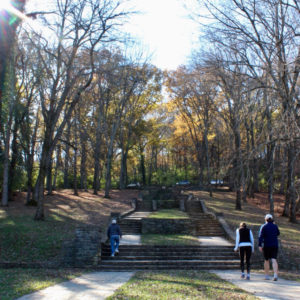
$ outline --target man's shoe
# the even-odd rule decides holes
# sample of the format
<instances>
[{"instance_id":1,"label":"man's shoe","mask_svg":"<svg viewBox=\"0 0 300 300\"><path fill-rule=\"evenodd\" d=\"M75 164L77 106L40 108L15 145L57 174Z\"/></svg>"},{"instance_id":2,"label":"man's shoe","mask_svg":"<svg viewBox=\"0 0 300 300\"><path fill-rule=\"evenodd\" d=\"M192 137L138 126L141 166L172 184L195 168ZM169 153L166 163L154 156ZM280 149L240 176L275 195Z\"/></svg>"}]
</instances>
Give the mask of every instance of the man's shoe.
<instances>
[{"instance_id":1,"label":"man's shoe","mask_svg":"<svg viewBox=\"0 0 300 300\"><path fill-rule=\"evenodd\" d=\"M242 280L243 279L245 278L245 274L243 272L241 275Z\"/></svg>"},{"instance_id":2,"label":"man's shoe","mask_svg":"<svg viewBox=\"0 0 300 300\"><path fill-rule=\"evenodd\" d=\"M265 280L270 280L269 276L267 274L265 277Z\"/></svg>"},{"instance_id":3,"label":"man's shoe","mask_svg":"<svg viewBox=\"0 0 300 300\"><path fill-rule=\"evenodd\" d=\"M248 280L250 280L250 275L248 274L246 278Z\"/></svg>"},{"instance_id":4,"label":"man's shoe","mask_svg":"<svg viewBox=\"0 0 300 300\"><path fill-rule=\"evenodd\" d=\"M115 253L117 253L118 255L119 251L118 248L117 250L116 248Z\"/></svg>"},{"instance_id":5,"label":"man's shoe","mask_svg":"<svg viewBox=\"0 0 300 300\"><path fill-rule=\"evenodd\" d=\"M279 278L275 277L274 276L273 281L278 281L278 279Z\"/></svg>"},{"instance_id":6,"label":"man's shoe","mask_svg":"<svg viewBox=\"0 0 300 300\"><path fill-rule=\"evenodd\" d=\"M114 257L116 255L112 254L111 253L111 257Z\"/></svg>"}]
</instances>

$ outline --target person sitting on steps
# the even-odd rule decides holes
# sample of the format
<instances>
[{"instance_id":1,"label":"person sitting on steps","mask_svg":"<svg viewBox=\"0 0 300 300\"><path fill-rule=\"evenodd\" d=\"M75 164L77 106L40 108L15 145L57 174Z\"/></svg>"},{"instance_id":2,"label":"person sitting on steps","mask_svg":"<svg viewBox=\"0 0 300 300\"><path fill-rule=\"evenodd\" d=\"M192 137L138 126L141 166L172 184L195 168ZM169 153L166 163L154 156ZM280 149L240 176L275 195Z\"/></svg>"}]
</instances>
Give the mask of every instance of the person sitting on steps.
<instances>
[{"instance_id":1,"label":"person sitting on steps","mask_svg":"<svg viewBox=\"0 0 300 300\"><path fill-rule=\"evenodd\" d=\"M254 251L254 241L252 232L247 226L245 222L241 222L243 223L240 223L240 227L236 230L236 242L235 246L234 251L237 251L239 248L240 256L240 262L241 274L241 278L245 278L244 268L244 257L246 256L247 277L245 279L250 280L250 261L251 255Z\"/></svg>"},{"instance_id":2,"label":"person sitting on steps","mask_svg":"<svg viewBox=\"0 0 300 300\"><path fill-rule=\"evenodd\" d=\"M121 232L120 227L117 223L116 219L113 219L112 222L108 228L107 232L107 236L110 241L111 251L111 256L114 257L116 253L117 255L119 252L119 246L120 238L122 237L122 233Z\"/></svg>"}]
</instances>

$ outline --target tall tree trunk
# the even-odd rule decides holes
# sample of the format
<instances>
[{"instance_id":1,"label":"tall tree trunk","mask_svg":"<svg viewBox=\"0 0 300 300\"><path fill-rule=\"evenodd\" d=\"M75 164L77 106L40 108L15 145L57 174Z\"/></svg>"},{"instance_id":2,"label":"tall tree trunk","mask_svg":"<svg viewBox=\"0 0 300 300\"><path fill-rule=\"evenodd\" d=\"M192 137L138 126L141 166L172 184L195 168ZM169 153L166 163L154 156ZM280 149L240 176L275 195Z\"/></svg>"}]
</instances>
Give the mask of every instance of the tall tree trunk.
<instances>
[{"instance_id":1,"label":"tall tree trunk","mask_svg":"<svg viewBox=\"0 0 300 300\"><path fill-rule=\"evenodd\" d=\"M253 155L254 156L252 160L251 164L253 175L253 182L252 189L253 193L258 193L259 191L259 183L258 168L258 164L255 147L255 140L254 127L254 123L252 119L250 122L250 130L251 140L251 144Z\"/></svg>"},{"instance_id":2,"label":"tall tree trunk","mask_svg":"<svg viewBox=\"0 0 300 300\"><path fill-rule=\"evenodd\" d=\"M8 105L9 109L7 118L8 118L6 126L4 133L4 142L5 140L4 147L3 172L2 195L2 206L8 206L8 190L9 178L10 156L10 145L12 125L13 118L13 114L15 103L15 84L14 61L14 55L11 53L12 57L10 59L9 66L6 75L7 77L6 82L8 83L6 89L4 97L6 97L8 101Z\"/></svg>"},{"instance_id":3,"label":"tall tree trunk","mask_svg":"<svg viewBox=\"0 0 300 300\"><path fill-rule=\"evenodd\" d=\"M144 147L140 145L140 167L142 178L142 182L144 187L146 184L146 175L145 162L144 151Z\"/></svg>"},{"instance_id":4,"label":"tall tree trunk","mask_svg":"<svg viewBox=\"0 0 300 300\"><path fill-rule=\"evenodd\" d=\"M207 167L207 172L208 184L210 197L213 197L211 182L210 162L209 155L208 141L207 134L208 134L207 129L206 130L205 128L204 135L204 144ZM206 124L205 127L206 128Z\"/></svg>"},{"instance_id":5,"label":"tall tree trunk","mask_svg":"<svg viewBox=\"0 0 300 300\"><path fill-rule=\"evenodd\" d=\"M45 138L42 150L42 152L39 169L39 173L35 187L34 192L34 198L37 202L37 208L34 220L44 220L44 189L45 179L47 172L47 167L48 167L51 155L51 149L50 147L51 137L50 133L47 133L47 129L46 128Z\"/></svg>"},{"instance_id":6,"label":"tall tree trunk","mask_svg":"<svg viewBox=\"0 0 300 300\"><path fill-rule=\"evenodd\" d=\"M78 116L77 118L78 113L76 111L75 115L74 126L74 172L73 170L74 176L74 183L73 181L74 189L74 195L78 196L78 191L77 174L77 163L78 143L77 139L78 129L77 122Z\"/></svg>"},{"instance_id":7,"label":"tall tree trunk","mask_svg":"<svg viewBox=\"0 0 300 300\"><path fill-rule=\"evenodd\" d=\"M66 137L65 150L64 170L64 188L66 189L70 187L69 180L69 174L70 156L70 147L69 143L71 134L71 121L68 121L67 124Z\"/></svg>"},{"instance_id":8,"label":"tall tree trunk","mask_svg":"<svg viewBox=\"0 0 300 300\"><path fill-rule=\"evenodd\" d=\"M81 154L80 159L81 157L80 164L80 188L85 191L87 192L88 191L87 186L87 178L86 163L87 157L86 142L86 138L85 134L81 128L80 130L80 138Z\"/></svg>"},{"instance_id":9,"label":"tall tree trunk","mask_svg":"<svg viewBox=\"0 0 300 300\"><path fill-rule=\"evenodd\" d=\"M56 190L57 177L60 166L61 152L61 146L59 143L58 146L56 148L56 161L54 174L53 183L53 190Z\"/></svg>"},{"instance_id":10,"label":"tall tree trunk","mask_svg":"<svg viewBox=\"0 0 300 300\"><path fill-rule=\"evenodd\" d=\"M240 210L242 209L241 198L241 169L242 165L241 156L241 142L239 129L237 124L236 123L234 127L235 145L235 152L236 152L234 161L234 165L235 175L234 182L236 193L236 204L235 208L236 210Z\"/></svg>"},{"instance_id":11,"label":"tall tree trunk","mask_svg":"<svg viewBox=\"0 0 300 300\"><path fill-rule=\"evenodd\" d=\"M11 146L11 153L12 151L9 173L8 193L9 200L13 200L13 184L15 181L15 170L17 165L18 155L18 142L17 144L18 132L19 127L17 121L15 121L12 134L13 138Z\"/></svg>"},{"instance_id":12,"label":"tall tree trunk","mask_svg":"<svg viewBox=\"0 0 300 300\"><path fill-rule=\"evenodd\" d=\"M53 159L51 155L49 162L49 164L47 168L47 182L46 187L47 191L47 195L53 195L52 190L53 192L52 177L52 173Z\"/></svg>"},{"instance_id":13,"label":"tall tree trunk","mask_svg":"<svg viewBox=\"0 0 300 300\"><path fill-rule=\"evenodd\" d=\"M290 149L290 153L292 160L291 158L291 163L288 170L288 175L290 178L289 195L290 193L290 208L289 221L293 223L296 223L296 199L295 180L295 175L294 168L295 170L296 152L296 148L295 142L291 142Z\"/></svg>"},{"instance_id":14,"label":"tall tree trunk","mask_svg":"<svg viewBox=\"0 0 300 300\"><path fill-rule=\"evenodd\" d=\"M39 111L38 109L36 116L36 120L31 139L27 134L28 141L28 145L26 149L27 151L27 160L26 164L27 176L27 188L26 205L28 205L33 201L34 203L34 199L30 198L33 191L33 171L34 157L36 141L36 138L39 125ZM29 120L27 120L27 124L29 124Z\"/></svg>"},{"instance_id":15,"label":"tall tree trunk","mask_svg":"<svg viewBox=\"0 0 300 300\"><path fill-rule=\"evenodd\" d=\"M105 183L105 193L104 197L106 198L110 198L109 193L111 186L111 173L112 161L113 151L112 147L109 147L106 160L106 166Z\"/></svg>"},{"instance_id":16,"label":"tall tree trunk","mask_svg":"<svg viewBox=\"0 0 300 300\"><path fill-rule=\"evenodd\" d=\"M127 182L128 181L127 176L127 162L129 147L129 143L127 143L126 148L127 149L123 149L122 147L121 159L121 163L120 178L120 189L122 189L126 188Z\"/></svg>"},{"instance_id":17,"label":"tall tree trunk","mask_svg":"<svg viewBox=\"0 0 300 300\"><path fill-rule=\"evenodd\" d=\"M294 189L294 183L293 185L294 179L294 159L295 161L294 153L295 155L294 150L291 144L292 143L289 143L287 149L288 162L287 167L287 185L285 199L284 207L283 211L282 216L289 217L290 211L290 204L292 200L293 199L291 198L295 196Z\"/></svg>"},{"instance_id":18,"label":"tall tree trunk","mask_svg":"<svg viewBox=\"0 0 300 300\"><path fill-rule=\"evenodd\" d=\"M287 153L286 148L284 145L283 148L281 152L284 152L281 155L281 172L280 183L279 194L281 194L283 195L285 191L286 177L287 172L286 168L287 160L286 162Z\"/></svg>"},{"instance_id":19,"label":"tall tree trunk","mask_svg":"<svg viewBox=\"0 0 300 300\"><path fill-rule=\"evenodd\" d=\"M94 153L94 172L93 187L94 193L96 196L100 188L100 164L101 146L101 142L102 132L101 134L102 128L103 111L101 105L100 103L97 122L96 135L96 139Z\"/></svg>"},{"instance_id":20,"label":"tall tree trunk","mask_svg":"<svg viewBox=\"0 0 300 300\"><path fill-rule=\"evenodd\" d=\"M269 142L267 146L267 151L268 171L267 170L268 178L268 197L270 208L270 212L273 216L274 212L274 207L273 188L274 168L274 162L275 142L273 141L272 126L272 115L269 109L269 105L266 105L267 126L269 134L268 138ZM264 91L265 95L265 97L267 97L266 93L268 92Z\"/></svg>"}]
</instances>

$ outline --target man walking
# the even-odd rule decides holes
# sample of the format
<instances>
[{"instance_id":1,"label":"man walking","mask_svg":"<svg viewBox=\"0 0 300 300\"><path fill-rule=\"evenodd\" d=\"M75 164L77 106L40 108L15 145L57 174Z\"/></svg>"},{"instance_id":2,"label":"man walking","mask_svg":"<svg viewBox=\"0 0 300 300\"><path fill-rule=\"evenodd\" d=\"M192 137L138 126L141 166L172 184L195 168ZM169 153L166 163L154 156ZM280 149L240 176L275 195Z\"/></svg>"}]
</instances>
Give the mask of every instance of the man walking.
<instances>
[{"instance_id":1,"label":"man walking","mask_svg":"<svg viewBox=\"0 0 300 300\"><path fill-rule=\"evenodd\" d=\"M278 236L281 235L277 225L272 222L274 222L272 214L267 214L265 217L266 224L262 225L259 236L259 252L263 252L264 258L264 265L265 279L268 280L269 278L270 260L272 260L272 266L274 274L273 280L276 281L278 280L278 265L277 261L278 247Z\"/></svg>"},{"instance_id":2,"label":"man walking","mask_svg":"<svg viewBox=\"0 0 300 300\"><path fill-rule=\"evenodd\" d=\"M113 219L112 222L107 231L107 236L110 241L111 251L111 256L114 257L116 252L116 254L119 253L119 249L118 251L120 239L122 236L122 234L120 228L115 219Z\"/></svg>"}]
</instances>

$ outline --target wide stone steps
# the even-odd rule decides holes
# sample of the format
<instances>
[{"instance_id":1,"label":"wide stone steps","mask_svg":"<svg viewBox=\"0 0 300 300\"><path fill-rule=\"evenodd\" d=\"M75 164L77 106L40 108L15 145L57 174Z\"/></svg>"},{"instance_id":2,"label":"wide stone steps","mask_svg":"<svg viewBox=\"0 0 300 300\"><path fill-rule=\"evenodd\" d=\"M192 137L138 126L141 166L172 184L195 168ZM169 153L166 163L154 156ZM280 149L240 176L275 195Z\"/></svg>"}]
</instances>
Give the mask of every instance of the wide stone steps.
<instances>
[{"instance_id":1,"label":"wide stone steps","mask_svg":"<svg viewBox=\"0 0 300 300\"><path fill-rule=\"evenodd\" d=\"M151 257L151 260L165 260L172 261L187 260L191 261L191 255L180 255L182 256L172 255L161 256L155 255L144 255L140 256L132 255L127 255L121 254L123 255L117 255L117 259L126 260L133 260L131 261L138 260L147 260ZM232 256L230 255L212 256L214 257L207 255L196 255L192 256L192 259L196 261L201 260L216 260L220 261L223 260L227 260L227 258L232 258ZM113 258L109 256L105 257L104 255L101 259L106 260L114 261L116 258Z\"/></svg>"},{"instance_id":2,"label":"wide stone steps","mask_svg":"<svg viewBox=\"0 0 300 300\"><path fill-rule=\"evenodd\" d=\"M140 234L142 230L141 229L141 221L139 220L127 218L123 219L119 222L119 224L123 235L128 234Z\"/></svg>"},{"instance_id":3,"label":"wide stone steps","mask_svg":"<svg viewBox=\"0 0 300 300\"><path fill-rule=\"evenodd\" d=\"M121 270L156 269L154 270L166 269L234 269L239 267L239 259L237 254L233 252L233 246L163 246L155 245L151 246L141 245L120 245L119 250L119 254L114 257L110 257L110 252L109 245L103 243L102 248L101 264L99 264L99 268L105 270Z\"/></svg>"},{"instance_id":4,"label":"wide stone steps","mask_svg":"<svg viewBox=\"0 0 300 300\"><path fill-rule=\"evenodd\" d=\"M186 270L227 270L238 269L240 265L234 265L236 266L231 265L217 264L208 264L202 265L200 266L195 264L189 265L184 264L180 265L175 265L171 266L162 264L162 265L155 264L153 265L141 265L127 266L129 265L124 266L107 264L108 265L102 264L97 267L99 270L104 271L124 271L149 270L154 270L158 271L163 270L161 271L168 270Z\"/></svg>"}]
</instances>

